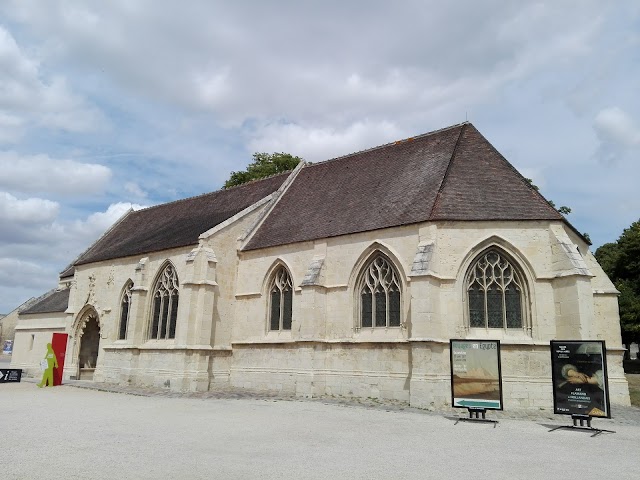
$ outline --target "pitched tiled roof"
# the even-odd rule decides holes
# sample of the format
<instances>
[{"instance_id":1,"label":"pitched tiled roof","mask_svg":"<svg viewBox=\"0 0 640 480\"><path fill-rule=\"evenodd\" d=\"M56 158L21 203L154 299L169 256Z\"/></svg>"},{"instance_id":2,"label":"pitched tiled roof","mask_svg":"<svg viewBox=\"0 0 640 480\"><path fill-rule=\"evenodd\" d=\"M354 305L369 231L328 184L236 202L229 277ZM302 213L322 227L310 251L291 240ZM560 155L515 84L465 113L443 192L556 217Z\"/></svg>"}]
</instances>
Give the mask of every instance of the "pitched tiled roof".
<instances>
[{"instance_id":1,"label":"pitched tiled roof","mask_svg":"<svg viewBox=\"0 0 640 480\"><path fill-rule=\"evenodd\" d=\"M70 291L68 288L63 290L54 290L40 297L37 302L20 312L20 315L28 314L51 313L62 313L67 309L68 305Z\"/></svg>"},{"instance_id":2,"label":"pitched tiled roof","mask_svg":"<svg viewBox=\"0 0 640 480\"><path fill-rule=\"evenodd\" d=\"M287 177L288 172L228 189L131 212L127 215L75 261L72 265L78 265L134 255L138 255L173 248L197 244L199 235L228 219L277 190ZM68 277L72 269L71 265L61 274Z\"/></svg>"},{"instance_id":3,"label":"pitched tiled roof","mask_svg":"<svg viewBox=\"0 0 640 480\"><path fill-rule=\"evenodd\" d=\"M321 163L305 166L245 247L249 250L435 220L560 220L564 219L495 149L471 124L466 123Z\"/></svg>"}]
</instances>

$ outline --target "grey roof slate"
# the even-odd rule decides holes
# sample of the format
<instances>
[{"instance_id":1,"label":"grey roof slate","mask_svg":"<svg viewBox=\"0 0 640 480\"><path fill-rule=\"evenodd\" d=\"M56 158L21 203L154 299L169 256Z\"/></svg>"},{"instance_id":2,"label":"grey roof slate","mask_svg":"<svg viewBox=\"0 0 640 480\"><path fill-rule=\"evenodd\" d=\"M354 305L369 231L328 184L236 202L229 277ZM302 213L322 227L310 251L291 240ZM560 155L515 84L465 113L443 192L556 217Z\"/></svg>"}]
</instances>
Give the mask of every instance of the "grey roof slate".
<instances>
[{"instance_id":1,"label":"grey roof slate","mask_svg":"<svg viewBox=\"0 0 640 480\"><path fill-rule=\"evenodd\" d=\"M60 274L63 278L72 275L74 266L117 258L144 254L179 247L197 244L199 235L228 219L277 190L287 177L289 173L283 173L235 187L131 212L126 216Z\"/></svg>"},{"instance_id":2,"label":"grey roof slate","mask_svg":"<svg viewBox=\"0 0 640 480\"><path fill-rule=\"evenodd\" d=\"M435 220L565 220L469 122L324 162L305 166L246 245L245 251L286 244Z\"/></svg>"},{"instance_id":3,"label":"grey roof slate","mask_svg":"<svg viewBox=\"0 0 640 480\"><path fill-rule=\"evenodd\" d=\"M44 295L38 299L38 301L20 312L20 315L30 314L51 313L63 313L67 308L69 299L70 289L64 289L62 290L54 290Z\"/></svg>"}]
</instances>

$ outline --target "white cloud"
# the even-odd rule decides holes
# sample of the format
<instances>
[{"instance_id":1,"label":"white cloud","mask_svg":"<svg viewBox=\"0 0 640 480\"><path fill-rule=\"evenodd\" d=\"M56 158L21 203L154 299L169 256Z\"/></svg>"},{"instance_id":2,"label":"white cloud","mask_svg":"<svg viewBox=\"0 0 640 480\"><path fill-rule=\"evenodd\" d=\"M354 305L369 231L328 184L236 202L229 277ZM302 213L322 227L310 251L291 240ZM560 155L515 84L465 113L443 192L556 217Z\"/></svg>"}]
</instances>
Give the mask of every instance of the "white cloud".
<instances>
[{"instance_id":1,"label":"white cloud","mask_svg":"<svg viewBox=\"0 0 640 480\"><path fill-rule=\"evenodd\" d=\"M137 183L133 182L126 182L124 186L125 191L139 198L146 198L147 194Z\"/></svg>"},{"instance_id":2,"label":"white cloud","mask_svg":"<svg viewBox=\"0 0 640 480\"><path fill-rule=\"evenodd\" d=\"M43 78L39 62L21 49L10 32L0 25L0 107L3 111L0 126L8 121L15 127L28 123L49 128L77 132L86 132L102 126L104 122L102 114L96 109L88 105L82 97L73 93L63 76L55 75L48 79ZM15 142L19 136L15 134L0 136L0 142L7 143Z\"/></svg>"},{"instance_id":3,"label":"white cloud","mask_svg":"<svg viewBox=\"0 0 640 480\"><path fill-rule=\"evenodd\" d=\"M0 258L0 286L4 288L28 285L32 287L43 289L41 293L56 286L51 284L50 280L52 273L49 269L43 267L41 264L32 262L19 260L14 258Z\"/></svg>"},{"instance_id":4,"label":"white cloud","mask_svg":"<svg viewBox=\"0 0 640 480\"><path fill-rule=\"evenodd\" d=\"M604 164L610 165L615 163L625 156L627 152L640 147L640 129L629 115L624 111L618 107L610 107L600 111L596 116L593 123L593 127L600 142L595 153L595 157Z\"/></svg>"},{"instance_id":5,"label":"white cloud","mask_svg":"<svg viewBox=\"0 0 640 480\"><path fill-rule=\"evenodd\" d=\"M627 113L618 107L611 107L601 110L596 116L594 122L594 127L599 137L604 141L613 143L623 147L634 147L640 145L640 128Z\"/></svg>"},{"instance_id":6,"label":"white cloud","mask_svg":"<svg viewBox=\"0 0 640 480\"><path fill-rule=\"evenodd\" d=\"M60 204L49 200L36 198L19 199L6 192L0 192L0 247L5 247L24 244L39 243L50 236L52 227L60 211ZM0 256L4 255L0 250Z\"/></svg>"},{"instance_id":7,"label":"white cloud","mask_svg":"<svg viewBox=\"0 0 640 480\"><path fill-rule=\"evenodd\" d=\"M12 302L8 298L0 301L0 311L9 311L31 296L37 296L56 286L59 272L79 255L130 209L144 208L140 205L121 202L111 204L106 210L92 213L82 219L66 220L59 218L59 205L55 202L34 198L20 200L6 193L0 193L0 273L0 284L6 292L13 289L15 295L20 295Z\"/></svg>"},{"instance_id":8,"label":"white cloud","mask_svg":"<svg viewBox=\"0 0 640 480\"><path fill-rule=\"evenodd\" d=\"M271 121L285 113L288 122L335 126L335 119L342 119L342 127L366 117L378 121L412 112L438 109L459 98L467 108L499 92L504 85L554 64L567 65L589 53L593 39L601 27L603 7L600 2L585 1L577 11L571 4L476 2L431 5L427 2L380 3L367 10L332 1L310 4L289 3L278 8L262 2L232 3L193 1L188 6L165 4L159 9L153 1L92 3L51 1L45 2L9 1L5 13L42 37L57 39L52 45L41 47L49 57L63 63L70 60L88 72L101 71L126 91L186 110L215 112L218 124L238 126L251 119Z\"/></svg>"},{"instance_id":9,"label":"white cloud","mask_svg":"<svg viewBox=\"0 0 640 480\"><path fill-rule=\"evenodd\" d=\"M277 152L286 152L303 157L306 161L321 161L392 141L408 136L397 126L389 122L366 122L357 122L344 129L309 127L293 124L269 124L259 129L255 137L249 143L250 149L254 151Z\"/></svg>"},{"instance_id":10,"label":"white cloud","mask_svg":"<svg viewBox=\"0 0 640 480\"><path fill-rule=\"evenodd\" d=\"M118 202L109 206L105 212L95 212L89 215L86 220L76 220L70 230L75 235L81 235L83 238L96 240L101 235L127 212L132 209L137 210L145 207L138 204L133 204L126 202Z\"/></svg>"},{"instance_id":11,"label":"white cloud","mask_svg":"<svg viewBox=\"0 0 640 480\"><path fill-rule=\"evenodd\" d=\"M67 159L54 159L46 155L25 156L12 151L0 151L0 167L3 173L0 179L0 188L30 192L47 192L70 196L88 193L94 193L102 191L111 178L111 170L107 167L99 164L83 163Z\"/></svg>"},{"instance_id":12,"label":"white cloud","mask_svg":"<svg viewBox=\"0 0 640 480\"><path fill-rule=\"evenodd\" d=\"M0 192L0 221L3 225L3 230L6 229L9 223L30 224L40 224L53 221L57 216L59 211L59 204L48 200L37 198L31 198L24 200L20 200L7 192Z\"/></svg>"},{"instance_id":13,"label":"white cloud","mask_svg":"<svg viewBox=\"0 0 640 480\"><path fill-rule=\"evenodd\" d=\"M24 122L20 117L0 112L0 144L14 143L21 139L24 132Z\"/></svg>"}]
</instances>

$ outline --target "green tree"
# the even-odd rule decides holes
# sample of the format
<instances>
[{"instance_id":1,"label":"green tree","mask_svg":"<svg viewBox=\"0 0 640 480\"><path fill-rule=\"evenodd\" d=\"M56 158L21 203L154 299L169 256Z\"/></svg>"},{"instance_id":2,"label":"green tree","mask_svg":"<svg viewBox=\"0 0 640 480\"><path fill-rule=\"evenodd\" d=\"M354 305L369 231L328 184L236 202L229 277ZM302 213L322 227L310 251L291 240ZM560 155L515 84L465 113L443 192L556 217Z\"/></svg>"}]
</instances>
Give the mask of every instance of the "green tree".
<instances>
[{"instance_id":1,"label":"green tree","mask_svg":"<svg viewBox=\"0 0 640 480\"><path fill-rule=\"evenodd\" d=\"M640 220L635 222L628 228L624 230L617 242L604 244L596 250L595 256L616 287L620 291L619 302L620 315L623 343L628 346L633 342L640 342Z\"/></svg>"},{"instance_id":2,"label":"green tree","mask_svg":"<svg viewBox=\"0 0 640 480\"><path fill-rule=\"evenodd\" d=\"M279 173L289 171L295 168L304 159L287 153L253 153L253 162L248 165L245 171L232 172L229 179L224 183L224 188L240 185L253 180L267 177Z\"/></svg>"}]
</instances>

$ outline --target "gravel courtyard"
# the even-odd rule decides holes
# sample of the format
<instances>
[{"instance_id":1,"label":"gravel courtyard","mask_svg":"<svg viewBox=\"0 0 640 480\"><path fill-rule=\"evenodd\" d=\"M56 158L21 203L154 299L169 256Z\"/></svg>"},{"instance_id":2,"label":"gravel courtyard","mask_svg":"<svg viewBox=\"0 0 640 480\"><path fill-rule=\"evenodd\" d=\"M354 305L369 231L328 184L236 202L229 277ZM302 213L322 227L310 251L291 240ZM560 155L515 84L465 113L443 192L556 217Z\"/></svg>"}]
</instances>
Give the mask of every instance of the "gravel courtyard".
<instances>
[{"instance_id":1,"label":"gravel courtyard","mask_svg":"<svg viewBox=\"0 0 640 480\"><path fill-rule=\"evenodd\" d=\"M640 462L640 424L595 420L593 425L617 431L592 437L589 432L562 430L548 433L550 423L569 424L570 418L557 416L551 421L501 419L497 425L462 422L455 424L449 414L324 403L320 401L288 401L263 398L199 398L127 395L65 386L40 390L31 382L0 384L0 479L11 479L252 479L410 479L546 479L550 478L609 479L637 479Z\"/></svg>"}]
</instances>

